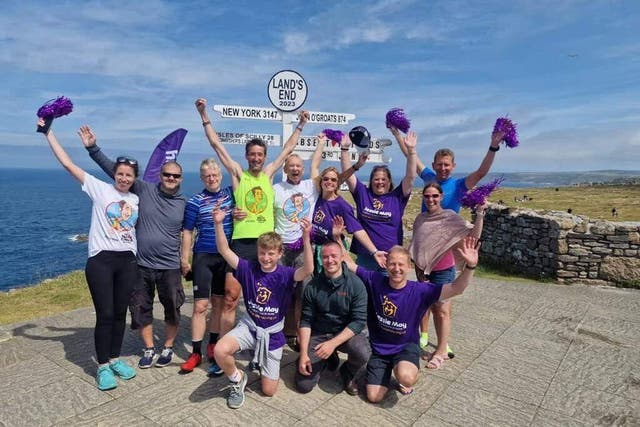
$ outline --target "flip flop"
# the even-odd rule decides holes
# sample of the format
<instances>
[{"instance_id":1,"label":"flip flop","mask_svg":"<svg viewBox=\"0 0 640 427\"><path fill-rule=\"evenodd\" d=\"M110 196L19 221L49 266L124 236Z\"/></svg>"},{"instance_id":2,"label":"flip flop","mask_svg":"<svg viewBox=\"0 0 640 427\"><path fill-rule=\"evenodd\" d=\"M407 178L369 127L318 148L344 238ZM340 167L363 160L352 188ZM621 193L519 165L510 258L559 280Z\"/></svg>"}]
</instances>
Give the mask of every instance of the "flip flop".
<instances>
[{"instance_id":1,"label":"flip flop","mask_svg":"<svg viewBox=\"0 0 640 427\"><path fill-rule=\"evenodd\" d=\"M403 385L399 383L398 384L398 391L403 395L409 395L413 393L414 389L413 387L406 387Z\"/></svg>"},{"instance_id":2,"label":"flip flop","mask_svg":"<svg viewBox=\"0 0 640 427\"><path fill-rule=\"evenodd\" d=\"M435 370L440 369L443 364L445 360L445 358L439 355L435 354L434 354L429 361L426 366L427 369Z\"/></svg>"}]
</instances>

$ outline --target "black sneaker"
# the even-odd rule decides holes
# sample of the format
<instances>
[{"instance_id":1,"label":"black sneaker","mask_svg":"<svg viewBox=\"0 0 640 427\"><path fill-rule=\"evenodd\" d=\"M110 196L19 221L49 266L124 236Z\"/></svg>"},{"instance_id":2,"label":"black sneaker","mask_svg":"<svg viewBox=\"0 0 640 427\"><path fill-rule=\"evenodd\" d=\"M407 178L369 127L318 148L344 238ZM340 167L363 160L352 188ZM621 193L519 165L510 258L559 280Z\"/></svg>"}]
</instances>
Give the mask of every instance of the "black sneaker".
<instances>
[{"instance_id":1,"label":"black sneaker","mask_svg":"<svg viewBox=\"0 0 640 427\"><path fill-rule=\"evenodd\" d=\"M340 375L342 379L343 383L344 390L350 395L354 396L358 395L359 391L357 382L355 378L348 370L346 364L342 364L339 370Z\"/></svg>"},{"instance_id":2,"label":"black sneaker","mask_svg":"<svg viewBox=\"0 0 640 427\"><path fill-rule=\"evenodd\" d=\"M156 354L153 348L145 348L144 351L143 357L141 357L138 363L139 368L143 369L150 368L153 364L154 358Z\"/></svg>"}]
</instances>

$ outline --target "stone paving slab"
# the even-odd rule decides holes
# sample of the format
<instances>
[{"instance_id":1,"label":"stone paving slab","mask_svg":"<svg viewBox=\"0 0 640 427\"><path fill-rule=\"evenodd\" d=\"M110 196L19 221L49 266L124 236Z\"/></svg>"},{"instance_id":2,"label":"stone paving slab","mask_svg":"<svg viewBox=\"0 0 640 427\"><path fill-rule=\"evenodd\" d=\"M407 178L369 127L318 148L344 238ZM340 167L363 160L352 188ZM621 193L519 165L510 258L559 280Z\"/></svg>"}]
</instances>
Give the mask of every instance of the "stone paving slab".
<instances>
[{"instance_id":1,"label":"stone paving slab","mask_svg":"<svg viewBox=\"0 0 640 427\"><path fill-rule=\"evenodd\" d=\"M577 285L573 286L477 279L464 295L454 299L451 343L457 355L435 371L424 369L424 360L414 394L404 397L393 389L380 404L368 404L362 395L354 397L342 392L338 373L325 371L317 388L305 395L295 392L293 383L297 354L285 347L281 371L282 381L274 398L261 395L258 373L250 372L245 405L237 411L226 408L226 378L206 378L207 362L188 375L179 375L179 366L190 353L191 298L185 305L172 365L137 371L137 377L129 381L120 381L117 389L101 393L94 384L93 327L95 317L92 308L0 327L0 426L73 426L77 425L132 426L205 426L216 425L309 426L358 425L405 426L539 426L640 425L640 291ZM138 336L127 329L122 358L136 366L142 345ZM158 344L163 337L162 307L156 302L154 326ZM245 368L251 355L244 353L238 357L240 367ZM431 324L430 336L433 348L435 333Z\"/></svg>"}]
</instances>

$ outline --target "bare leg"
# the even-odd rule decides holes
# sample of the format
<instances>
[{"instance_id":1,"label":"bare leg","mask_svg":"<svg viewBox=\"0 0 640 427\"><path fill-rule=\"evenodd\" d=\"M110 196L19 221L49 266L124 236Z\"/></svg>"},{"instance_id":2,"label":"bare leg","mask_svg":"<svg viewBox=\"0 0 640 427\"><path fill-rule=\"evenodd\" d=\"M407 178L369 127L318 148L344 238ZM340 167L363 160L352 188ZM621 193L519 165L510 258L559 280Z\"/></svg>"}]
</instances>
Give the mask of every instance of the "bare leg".
<instances>
[{"instance_id":1,"label":"bare leg","mask_svg":"<svg viewBox=\"0 0 640 427\"><path fill-rule=\"evenodd\" d=\"M232 273L227 273L225 281L225 293L223 310L221 314L220 329L220 334L223 335L230 331L233 327L235 322L236 310L237 305L242 292L240 284L233 276Z\"/></svg>"},{"instance_id":2,"label":"bare leg","mask_svg":"<svg viewBox=\"0 0 640 427\"><path fill-rule=\"evenodd\" d=\"M148 324L150 325L145 325L140 328L140 334L145 347L146 348L154 348L153 331L152 324Z\"/></svg>"},{"instance_id":3,"label":"bare leg","mask_svg":"<svg viewBox=\"0 0 640 427\"><path fill-rule=\"evenodd\" d=\"M199 299L194 301L194 305L193 314L191 323L192 341L201 341L203 340L206 328L206 314L209 302L209 299Z\"/></svg>"}]
</instances>

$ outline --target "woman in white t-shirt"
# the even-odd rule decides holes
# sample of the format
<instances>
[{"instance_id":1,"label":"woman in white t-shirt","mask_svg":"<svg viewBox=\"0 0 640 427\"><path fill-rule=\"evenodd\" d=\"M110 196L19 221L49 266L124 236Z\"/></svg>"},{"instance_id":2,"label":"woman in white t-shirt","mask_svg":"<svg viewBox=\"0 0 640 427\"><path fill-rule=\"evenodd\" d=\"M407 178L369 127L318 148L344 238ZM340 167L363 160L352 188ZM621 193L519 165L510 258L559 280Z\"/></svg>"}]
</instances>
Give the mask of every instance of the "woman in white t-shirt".
<instances>
[{"instance_id":1,"label":"woman in white t-shirt","mask_svg":"<svg viewBox=\"0 0 640 427\"><path fill-rule=\"evenodd\" d=\"M119 358L125 329L126 313L134 283L138 278L138 270L136 260L136 241L135 226L138 216L138 196L129 191L138 174L138 165L135 160L120 156L116 162L114 173L115 182L110 184L97 179L73 163L50 129L45 136L54 155L64 168L82 184L82 190L89 195L93 202L88 244L89 257L85 269L86 277L96 313L96 324L94 332L95 347L98 364L96 379L99 390L108 390L117 387L116 376L127 380L136 376L135 370ZM83 141L95 141L95 136L89 126L82 126L77 133ZM38 125L44 125L44 120L40 118Z\"/></svg>"}]
</instances>

